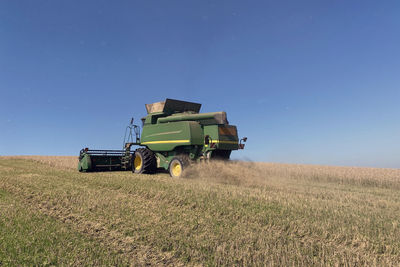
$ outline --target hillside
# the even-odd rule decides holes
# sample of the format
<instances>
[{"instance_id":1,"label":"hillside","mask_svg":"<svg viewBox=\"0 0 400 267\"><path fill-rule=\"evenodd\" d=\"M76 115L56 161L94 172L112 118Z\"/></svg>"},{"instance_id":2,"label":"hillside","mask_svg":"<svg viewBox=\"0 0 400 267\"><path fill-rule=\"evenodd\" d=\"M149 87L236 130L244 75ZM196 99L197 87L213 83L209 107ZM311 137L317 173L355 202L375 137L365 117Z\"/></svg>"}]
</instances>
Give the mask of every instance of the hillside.
<instances>
[{"instance_id":1,"label":"hillside","mask_svg":"<svg viewBox=\"0 0 400 267\"><path fill-rule=\"evenodd\" d=\"M400 265L400 170L388 169L336 167L242 162L199 164L188 171L185 178L173 179L166 173L151 175L136 175L126 172L80 173L76 170L76 157L31 157L0 157L0 265L49 265L53 264L74 265L126 265L164 264L183 265L336 265Z\"/></svg>"}]
</instances>

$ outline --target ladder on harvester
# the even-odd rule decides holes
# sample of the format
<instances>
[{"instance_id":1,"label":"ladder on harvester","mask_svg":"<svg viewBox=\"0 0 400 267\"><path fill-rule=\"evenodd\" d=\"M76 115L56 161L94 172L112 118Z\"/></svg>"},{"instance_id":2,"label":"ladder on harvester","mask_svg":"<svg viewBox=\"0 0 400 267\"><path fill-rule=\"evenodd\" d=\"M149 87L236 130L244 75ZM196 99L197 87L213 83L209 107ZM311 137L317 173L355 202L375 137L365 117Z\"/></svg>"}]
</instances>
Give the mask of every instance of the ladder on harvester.
<instances>
[{"instance_id":1,"label":"ladder on harvester","mask_svg":"<svg viewBox=\"0 0 400 267\"><path fill-rule=\"evenodd\" d=\"M134 118L132 116L130 123L126 128L125 134L124 136L123 147L125 151L125 155L121 157L121 167L126 170L128 170L132 165L134 154L135 153L130 151L132 145L140 145L140 128L138 125L134 125L133 122L134 122ZM133 132L135 135L135 139L134 141Z\"/></svg>"}]
</instances>

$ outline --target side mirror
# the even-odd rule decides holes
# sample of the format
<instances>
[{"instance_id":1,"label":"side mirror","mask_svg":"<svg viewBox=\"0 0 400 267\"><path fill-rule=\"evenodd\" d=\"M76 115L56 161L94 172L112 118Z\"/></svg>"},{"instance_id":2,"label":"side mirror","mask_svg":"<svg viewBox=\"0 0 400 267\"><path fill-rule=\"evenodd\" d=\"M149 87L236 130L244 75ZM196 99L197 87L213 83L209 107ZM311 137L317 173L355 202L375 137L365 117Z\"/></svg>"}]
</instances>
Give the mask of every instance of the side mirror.
<instances>
[{"instance_id":1,"label":"side mirror","mask_svg":"<svg viewBox=\"0 0 400 267\"><path fill-rule=\"evenodd\" d=\"M238 146L239 149L244 149L245 145L241 142L246 142L247 141L247 137L243 137L242 140L241 138Z\"/></svg>"}]
</instances>

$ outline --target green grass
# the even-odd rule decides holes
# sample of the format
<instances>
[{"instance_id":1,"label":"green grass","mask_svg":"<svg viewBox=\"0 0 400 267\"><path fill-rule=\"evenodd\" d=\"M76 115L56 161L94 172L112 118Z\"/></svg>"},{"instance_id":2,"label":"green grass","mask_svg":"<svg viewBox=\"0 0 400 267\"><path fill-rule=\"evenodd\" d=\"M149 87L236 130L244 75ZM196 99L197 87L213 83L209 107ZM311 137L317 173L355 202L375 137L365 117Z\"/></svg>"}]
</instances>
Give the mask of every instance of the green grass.
<instances>
[{"instance_id":1,"label":"green grass","mask_svg":"<svg viewBox=\"0 0 400 267\"><path fill-rule=\"evenodd\" d=\"M264 166L249 166L243 163L240 167L253 169L231 179L231 174L222 167L214 170L216 177L227 177L222 180L192 174L189 179L171 179L167 174L149 175L134 175L130 172L96 173L79 173L74 170L56 168L30 160L0 158L0 262L5 265L59 265L122 265L126 263L133 265L155 264L190 265L373 265L400 265L400 193L396 170L388 183L375 182L388 177L369 178L368 183L350 180L336 179L334 173L327 180L315 173L312 177L301 175L280 175ZM227 169L238 168L234 164Z\"/></svg>"}]
</instances>

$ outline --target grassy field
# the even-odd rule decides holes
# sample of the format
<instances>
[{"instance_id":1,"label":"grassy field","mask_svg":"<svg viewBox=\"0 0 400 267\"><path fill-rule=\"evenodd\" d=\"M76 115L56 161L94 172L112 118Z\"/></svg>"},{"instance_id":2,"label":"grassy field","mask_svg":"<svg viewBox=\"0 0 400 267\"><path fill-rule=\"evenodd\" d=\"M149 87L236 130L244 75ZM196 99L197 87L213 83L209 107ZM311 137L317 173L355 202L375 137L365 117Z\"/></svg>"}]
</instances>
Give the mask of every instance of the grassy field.
<instances>
[{"instance_id":1,"label":"grassy field","mask_svg":"<svg viewBox=\"0 0 400 267\"><path fill-rule=\"evenodd\" d=\"M130 172L78 173L76 169L77 157L0 157L0 265L212 265L238 266L257 265L341 265L400 266L400 170L387 169L333 167L240 162L203 164L197 165L186 172L186 178L172 179L165 173L154 175L135 175Z\"/></svg>"}]
</instances>

